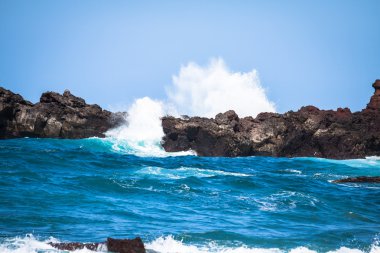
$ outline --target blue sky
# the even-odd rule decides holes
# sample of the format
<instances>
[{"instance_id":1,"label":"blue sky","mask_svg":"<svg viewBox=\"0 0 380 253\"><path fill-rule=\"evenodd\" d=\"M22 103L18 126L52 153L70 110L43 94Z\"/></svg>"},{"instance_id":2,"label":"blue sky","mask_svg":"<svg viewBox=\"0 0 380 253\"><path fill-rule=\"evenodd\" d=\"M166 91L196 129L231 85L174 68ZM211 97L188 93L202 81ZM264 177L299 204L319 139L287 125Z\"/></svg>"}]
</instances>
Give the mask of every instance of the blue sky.
<instances>
[{"instance_id":1,"label":"blue sky","mask_svg":"<svg viewBox=\"0 0 380 253\"><path fill-rule=\"evenodd\" d=\"M354 111L364 108L373 92L371 85L375 79L380 78L380 1L228 1L106 1L95 0L69 1L34 1L0 0L0 85L21 94L27 99L36 102L43 91L51 90L61 92L66 88L91 103L96 103L106 108L121 104L130 104L136 98L147 96L158 99L166 99L165 86L172 84L172 76L178 74L180 67L191 61L205 66L212 57L221 57L233 72L248 72L254 69L258 71L262 86L266 89L268 98L275 103L278 111L296 110L303 105L312 104L324 109L335 109L339 107L349 107Z\"/></svg>"}]
</instances>

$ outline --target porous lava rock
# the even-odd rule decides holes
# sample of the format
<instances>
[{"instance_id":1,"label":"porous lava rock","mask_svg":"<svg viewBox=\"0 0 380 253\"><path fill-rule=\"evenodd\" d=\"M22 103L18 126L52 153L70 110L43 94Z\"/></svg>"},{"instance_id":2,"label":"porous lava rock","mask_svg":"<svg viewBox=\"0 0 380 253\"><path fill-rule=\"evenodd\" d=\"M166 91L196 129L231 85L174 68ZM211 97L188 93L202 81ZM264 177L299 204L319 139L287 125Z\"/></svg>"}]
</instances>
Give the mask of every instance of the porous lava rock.
<instances>
[{"instance_id":1,"label":"porous lava rock","mask_svg":"<svg viewBox=\"0 0 380 253\"><path fill-rule=\"evenodd\" d=\"M94 137L104 137L104 133L109 129L117 126L121 124L125 121L125 113L113 113L103 109L96 104L92 105L86 103L84 99L74 96L67 89L62 95L54 92L47 92L43 93L38 103L34 104L24 99L19 95L0 87L0 139L23 137L60 138L68 138L72 139Z\"/></svg>"},{"instance_id":2,"label":"porous lava rock","mask_svg":"<svg viewBox=\"0 0 380 253\"><path fill-rule=\"evenodd\" d=\"M228 157L245 156L303 157L319 157L339 159L360 158L367 156L380 156L380 80L376 80L373 85L375 92L366 108L359 112L352 113L349 108L339 108L335 110L321 110L314 106L305 106L295 112L291 111L283 114L275 113L259 113L256 118L250 117L239 118L233 110L218 114L215 118L190 117L178 118L167 116L162 118L162 123L164 134L162 145L166 151L173 152L193 150L200 156L224 156Z\"/></svg>"},{"instance_id":3,"label":"porous lava rock","mask_svg":"<svg viewBox=\"0 0 380 253\"><path fill-rule=\"evenodd\" d=\"M146 253L144 244L139 236L134 239L121 239L107 238L107 242L97 243L88 243L72 242L64 243L66 242L60 243L48 243L53 247L60 250L71 251L86 249L94 251L104 248L103 246L106 246L108 252L119 253Z\"/></svg>"}]
</instances>

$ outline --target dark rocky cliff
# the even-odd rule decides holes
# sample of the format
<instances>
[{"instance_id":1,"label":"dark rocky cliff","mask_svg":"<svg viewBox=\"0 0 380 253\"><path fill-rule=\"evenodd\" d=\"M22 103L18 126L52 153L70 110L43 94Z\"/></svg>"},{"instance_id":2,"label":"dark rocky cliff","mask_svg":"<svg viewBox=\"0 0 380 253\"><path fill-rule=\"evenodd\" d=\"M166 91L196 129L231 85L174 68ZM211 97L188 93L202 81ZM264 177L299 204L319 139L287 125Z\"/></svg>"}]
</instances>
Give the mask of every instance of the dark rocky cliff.
<instances>
[{"instance_id":1,"label":"dark rocky cliff","mask_svg":"<svg viewBox=\"0 0 380 253\"><path fill-rule=\"evenodd\" d=\"M78 138L97 137L104 137L104 133L109 129L123 123L125 118L123 113L112 113L103 109L97 105L89 105L81 98L72 95L69 91L65 91L63 95L53 92L47 92L42 94L39 103L34 104L25 100L19 95L0 87L0 138L35 137L64 138L70 138L74 139Z\"/></svg>"},{"instance_id":2,"label":"dark rocky cliff","mask_svg":"<svg viewBox=\"0 0 380 253\"><path fill-rule=\"evenodd\" d=\"M165 134L162 143L165 150L171 152L193 150L200 156L226 156L230 157L241 156L263 156L292 157L311 156L340 159L358 158L375 155L380 156L380 79L373 84L375 92L366 108L360 112L353 113L347 108L340 108L336 111L330 110L320 110L313 106L302 107L298 112L291 111L284 114L272 113L261 113L255 118L250 117L240 118L233 110L218 114L214 119L195 117L184 119L169 117L162 118L163 129Z\"/></svg>"}]
</instances>

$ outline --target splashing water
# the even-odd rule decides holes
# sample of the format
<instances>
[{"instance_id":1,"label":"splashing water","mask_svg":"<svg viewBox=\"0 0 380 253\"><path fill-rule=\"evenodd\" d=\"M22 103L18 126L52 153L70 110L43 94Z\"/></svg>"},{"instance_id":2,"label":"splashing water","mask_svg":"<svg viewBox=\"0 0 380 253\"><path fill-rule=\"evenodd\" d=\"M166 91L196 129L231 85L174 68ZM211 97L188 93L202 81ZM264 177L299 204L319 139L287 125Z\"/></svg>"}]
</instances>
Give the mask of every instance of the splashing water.
<instances>
[{"instance_id":1,"label":"splashing water","mask_svg":"<svg viewBox=\"0 0 380 253\"><path fill-rule=\"evenodd\" d=\"M258 75L255 70L247 73L231 72L222 59L211 59L209 66L202 67L194 63L190 63L186 66L182 67L178 75L173 77L173 85L167 88L168 102L152 99L148 97L144 97L136 100L128 110L127 124L111 130L106 133L114 144L113 146L116 151L126 152L135 152L136 155L149 156L188 155L194 152L183 152L175 154L169 154L164 152L160 144L164 134L161 125L161 117L168 114L174 116L178 116L184 114L209 117L213 117L218 113L233 109L241 116L255 116L259 113L264 111L269 112L274 112L275 108L273 103L269 101L260 83Z\"/></svg>"},{"instance_id":2,"label":"splashing water","mask_svg":"<svg viewBox=\"0 0 380 253\"><path fill-rule=\"evenodd\" d=\"M212 241L207 244L202 246L196 245L189 245L180 240L176 240L172 235L157 238L152 241L145 244L145 247L148 253L318 253L318 251L311 250L306 247L298 247L288 250L282 250L278 248L251 248L244 245L234 247L222 246ZM95 251L87 249L83 249L72 251L64 251L53 248L49 243L59 243L60 241L53 237L45 240L40 240L31 234L29 234L23 237L16 237L4 240L0 245L0 253L61 253L66 252L79 253L108 252L106 246L102 245ZM327 253L364 253L366 252L358 249L343 247L332 251L328 251ZM369 253L380 253L380 248L377 244L373 244L368 252Z\"/></svg>"},{"instance_id":3,"label":"splashing water","mask_svg":"<svg viewBox=\"0 0 380 253\"><path fill-rule=\"evenodd\" d=\"M265 91L261 85L258 74L256 70L244 73L230 71L222 58L217 58L210 61L209 65L202 67L195 63L191 62L181 68L179 74L173 77L173 85L167 88L169 100L183 114L188 114L192 116L214 117L218 113L233 109L240 117L251 116L255 117L259 112L275 112L275 104L268 99Z\"/></svg>"},{"instance_id":4,"label":"splashing water","mask_svg":"<svg viewBox=\"0 0 380 253\"><path fill-rule=\"evenodd\" d=\"M128 111L127 124L111 130L106 133L106 136L110 138L114 142L113 146L115 150L119 151L126 150L131 150L140 155L145 155L159 156L164 154L162 149L160 147L160 142L163 135L164 134L162 129L160 119L164 114L163 106L162 102L150 99L148 96L135 101Z\"/></svg>"}]
</instances>

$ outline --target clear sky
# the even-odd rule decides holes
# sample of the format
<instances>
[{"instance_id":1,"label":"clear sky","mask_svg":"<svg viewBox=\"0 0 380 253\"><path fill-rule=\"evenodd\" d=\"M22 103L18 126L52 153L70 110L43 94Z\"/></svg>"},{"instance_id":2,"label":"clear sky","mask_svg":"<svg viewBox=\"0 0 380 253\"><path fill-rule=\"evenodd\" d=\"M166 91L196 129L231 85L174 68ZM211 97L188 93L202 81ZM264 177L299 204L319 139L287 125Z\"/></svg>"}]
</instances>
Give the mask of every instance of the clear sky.
<instances>
[{"instance_id":1,"label":"clear sky","mask_svg":"<svg viewBox=\"0 0 380 253\"><path fill-rule=\"evenodd\" d=\"M63 92L66 88L91 103L96 103L106 108L121 104L130 104L136 98L147 96L159 99L166 99L165 86L172 84L172 75L177 75L181 67L191 61L206 66L212 57L221 57L232 72L247 72L256 69L269 99L274 102L278 111L297 110L300 106L312 104L324 109L334 109L348 106L354 111L364 108L373 92L371 85L375 79L380 78L380 1L352 1L348 0L308 1L204 1L142 1L92 0L36 1L0 0L0 85L19 93L35 103L43 91L49 90Z\"/></svg>"}]
</instances>

